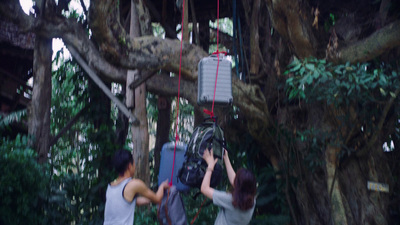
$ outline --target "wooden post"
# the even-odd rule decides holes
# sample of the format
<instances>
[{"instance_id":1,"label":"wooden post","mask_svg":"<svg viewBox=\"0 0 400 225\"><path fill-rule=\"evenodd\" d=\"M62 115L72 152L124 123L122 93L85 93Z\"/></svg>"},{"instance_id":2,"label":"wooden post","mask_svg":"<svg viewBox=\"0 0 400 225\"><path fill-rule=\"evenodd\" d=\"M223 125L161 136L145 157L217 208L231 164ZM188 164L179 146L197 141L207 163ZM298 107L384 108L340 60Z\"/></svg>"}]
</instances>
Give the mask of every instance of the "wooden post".
<instances>
[{"instance_id":1,"label":"wooden post","mask_svg":"<svg viewBox=\"0 0 400 225\"><path fill-rule=\"evenodd\" d=\"M199 33L198 29L196 16L194 4L194 0L190 0L190 5L192 17L192 23L193 37L193 41L191 41L197 45L201 44L200 43L199 38Z\"/></svg>"},{"instance_id":2,"label":"wooden post","mask_svg":"<svg viewBox=\"0 0 400 225\"><path fill-rule=\"evenodd\" d=\"M29 125L28 132L34 139L32 144L38 155L38 163L44 163L47 161L47 157L50 147L50 112L52 88L51 78L52 50L52 39L43 38L36 35L34 51L33 72L34 74L32 99L29 112Z\"/></svg>"},{"instance_id":3,"label":"wooden post","mask_svg":"<svg viewBox=\"0 0 400 225\"><path fill-rule=\"evenodd\" d=\"M184 12L183 29L183 34L182 32L183 41L188 42L189 42L189 38L188 21L188 6L189 2L188 0L184 0Z\"/></svg>"},{"instance_id":4,"label":"wooden post","mask_svg":"<svg viewBox=\"0 0 400 225\"><path fill-rule=\"evenodd\" d=\"M133 111L135 115L136 115L140 122L139 126L131 128L132 132L133 148L133 153L136 166L136 170L135 175L137 178L143 180L148 186L150 183L149 158L149 141L146 104L146 87L144 82L134 90L129 87L132 82L140 78L140 70L128 70L127 79L127 84L126 93L127 103L128 107L134 108ZM131 0L131 12L130 35L131 39L136 38L141 36L140 22L137 10L136 5L137 4L143 5L141 0Z\"/></svg>"}]
</instances>

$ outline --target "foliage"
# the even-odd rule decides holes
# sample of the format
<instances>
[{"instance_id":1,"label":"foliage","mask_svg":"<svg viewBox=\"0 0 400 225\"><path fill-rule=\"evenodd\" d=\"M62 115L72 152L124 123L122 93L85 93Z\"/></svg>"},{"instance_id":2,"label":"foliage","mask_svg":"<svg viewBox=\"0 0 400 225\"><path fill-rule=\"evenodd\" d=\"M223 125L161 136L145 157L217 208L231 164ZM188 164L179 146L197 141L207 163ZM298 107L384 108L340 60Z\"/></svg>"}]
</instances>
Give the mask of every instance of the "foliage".
<instances>
[{"instance_id":1,"label":"foliage","mask_svg":"<svg viewBox=\"0 0 400 225\"><path fill-rule=\"evenodd\" d=\"M115 123L102 123L99 127L94 122L103 117L111 117L111 115L101 115L108 110L88 110L58 141L51 149L50 167L52 172L50 178L48 198L49 200L46 209L48 223L55 224L55 223L66 224L72 223L79 224L101 224L103 219L105 190L107 184L115 175L111 170L109 160L115 149L122 146L115 145ZM75 115L85 107L91 108L89 104L95 101L88 87L90 82L85 74L77 65L75 61L69 60L64 61L60 51L55 59L60 62L53 74L53 81L51 129L54 134L58 133L69 121Z\"/></svg>"},{"instance_id":2,"label":"foliage","mask_svg":"<svg viewBox=\"0 0 400 225\"><path fill-rule=\"evenodd\" d=\"M19 122L26 117L26 114L27 110L25 109L17 111L13 112L12 112L6 116L4 117L3 118L0 114L0 130L1 130L7 127L13 123L15 122Z\"/></svg>"},{"instance_id":3,"label":"foliage","mask_svg":"<svg viewBox=\"0 0 400 225\"><path fill-rule=\"evenodd\" d=\"M157 207L156 205L152 205L148 207L145 206L141 207L136 207L135 212L134 221L135 219L134 224L140 224L157 225L159 224L157 220Z\"/></svg>"},{"instance_id":4,"label":"foliage","mask_svg":"<svg viewBox=\"0 0 400 225\"><path fill-rule=\"evenodd\" d=\"M189 223L195 219L195 224L204 225L209 224L213 224L216 218L218 211L218 207L214 206L211 201L201 194L196 197L196 195L200 190L196 189L192 189L186 194L181 195L186 209L187 219ZM216 189L220 189L222 185L221 185Z\"/></svg>"},{"instance_id":5,"label":"foliage","mask_svg":"<svg viewBox=\"0 0 400 225\"><path fill-rule=\"evenodd\" d=\"M360 63L353 65L349 63L335 65L319 59L309 58L302 60L295 59L289 66L285 74L289 76L286 81L286 88L289 104L295 103L301 105L323 104L337 111L336 118L339 124L337 128L329 133L318 131L312 128L298 129L295 135L296 143L301 143L302 149L296 149L297 154L303 154L302 158L310 171L314 173L317 168L323 166L322 152L330 139L341 139L340 143L346 143L340 146L341 150L337 156L341 164L348 156L364 146L379 129L384 129L379 141L381 145L393 143L394 148L382 149L391 153L384 156L390 158L380 163L387 163L393 172L393 191L390 195L394 202L398 201L398 178L396 174L396 166L391 164L398 164L398 158L391 158L399 154L397 149L399 133L398 113L400 104L398 96L400 91L400 85L398 65L382 62L377 60L367 63ZM340 136L341 125L356 132L359 138L355 134L351 138L351 142ZM400 213L396 203L390 206L388 210L393 218L397 218Z\"/></svg>"},{"instance_id":6,"label":"foliage","mask_svg":"<svg viewBox=\"0 0 400 225\"><path fill-rule=\"evenodd\" d=\"M398 73L394 70L391 71L389 66L382 65L378 67L365 63L353 65L349 63L344 64L334 65L323 60L312 58L308 58L303 61L296 59L289 65L289 69L284 74L289 74L289 78L286 80L287 92L289 100L297 98L306 100L308 102L325 100L328 104L334 104L337 106L350 104L352 102L360 102L360 104L371 102L377 102L382 101L390 97L396 97L396 90L399 86Z\"/></svg>"},{"instance_id":7,"label":"foliage","mask_svg":"<svg viewBox=\"0 0 400 225\"><path fill-rule=\"evenodd\" d=\"M298 153L302 154L302 158L306 167L313 173L314 173L316 169L323 167L325 164L323 150L327 140L330 134L322 131L311 128L312 129L307 129L296 133L296 141L302 142L304 145L304 149Z\"/></svg>"},{"instance_id":8,"label":"foliage","mask_svg":"<svg viewBox=\"0 0 400 225\"><path fill-rule=\"evenodd\" d=\"M400 101L397 97L400 91L399 86L400 86L399 73L388 64L366 63L351 65L350 63L334 65L323 60L313 58L309 58L304 60L295 60L289 65L289 69L285 73L289 76L286 81L286 88L289 101L294 102L313 104L321 103L330 106L339 112L336 119L342 124L350 127L363 133L368 136L376 131L379 127L378 120L382 115L388 102L393 101L395 109ZM342 146L347 152L351 151L350 146ZM351 115L357 115L356 122L351 117ZM338 133L333 133L330 135L338 135ZM338 126L337 132L341 129ZM390 144L390 136L388 140Z\"/></svg>"},{"instance_id":9,"label":"foliage","mask_svg":"<svg viewBox=\"0 0 400 225\"><path fill-rule=\"evenodd\" d=\"M180 98L179 101L179 105L178 126L178 133L179 139L180 141L188 143L190 138L191 133L193 132L194 116L194 108L191 104L190 105L186 99ZM171 118L172 123L172 127L170 135L170 140L175 140L176 128L176 117L177 115L176 98L175 98L172 103Z\"/></svg>"},{"instance_id":10,"label":"foliage","mask_svg":"<svg viewBox=\"0 0 400 225\"><path fill-rule=\"evenodd\" d=\"M36 160L37 156L33 149L28 147L28 137L18 135L13 141L2 137L0 148L0 169L1 173L0 180L0 224L26 224L28 220L30 224L43 224L44 220L42 206L45 202L46 186L48 179L46 166L38 164Z\"/></svg>"},{"instance_id":11,"label":"foliage","mask_svg":"<svg viewBox=\"0 0 400 225\"><path fill-rule=\"evenodd\" d=\"M284 198L284 194L282 190L284 190L284 184L282 179L276 180L274 179L277 174L272 167L273 166L268 165L266 167L262 168L257 178L258 186L258 193L256 205L256 215L251 222L251 224L270 224L272 225L287 224L290 222L290 218L287 206L286 199Z\"/></svg>"}]
</instances>

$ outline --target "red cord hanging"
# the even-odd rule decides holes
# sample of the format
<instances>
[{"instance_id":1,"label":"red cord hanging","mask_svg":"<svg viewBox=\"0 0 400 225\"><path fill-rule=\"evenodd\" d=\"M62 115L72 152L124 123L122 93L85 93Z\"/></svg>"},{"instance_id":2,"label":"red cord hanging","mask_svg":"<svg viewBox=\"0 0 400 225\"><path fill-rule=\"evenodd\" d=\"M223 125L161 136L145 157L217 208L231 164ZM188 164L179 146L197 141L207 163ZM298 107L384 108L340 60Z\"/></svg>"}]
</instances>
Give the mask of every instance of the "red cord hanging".
<instances>
[{"instance_id":1,"label":"red cord hanging","mask_svg":"<svg viewBox=\"0 0 400 225\"><path fill-rule=\"evenodd\" d=\"M181 71L182 55L183 37L184 25L183 27L184 19L185 0L183 0L182 3L182 14L181 31L182 35L181 39L180 52L179 73L178 84L177 108L176 118L175 137L175 143L173 160L171 178L168 185L172 186L172 183L174 171L175 161L177 143L179 140L178 131L179 109L180 89ZM215 78L214 92L212 106L211 111L204 109L204 112L212 117L214 117L214 107L216 90L217 84L219 65L219 54L224 54L226 55L227 53L222 51L221 53L219 50L219 0L217 0L217 51L213 53L217 55L218 62L217 63L216 80Z\"/></svg>"},{"instance_id":2,"label":"red cord hanging","mask_svg":"<svg viewBox=\"0 0 400 225\"><path fill-rule=\"evenodd\" d=\"M175 160L177 143L179 141L178 130L179 110L180 89L181 71L182 55L183 37L184 25L183 27L184 19L184 12L185 0L183 0L182 7L182 16L181 29L182 37L181 35L180 52L179 72L178 85L178 87L177 106L176 120L175 135L175 140L174 153L172 167L171 178L169 182L169 185L172 186L173 175L174 173Z\"/></svg>"},{"instance_id":3,"label":"red cord hanging","mask_svg":"<svg viewBox=\"0 0 400 225\"><path fill-rule=\"evenodd\" d=\"M214 117L214 108L215 98L217 83L219 67L219 61L220 63L219 56L222 53L226 55L227 53L223 51L220 52L219 49L219 0L217 0L217 48L216 52L212 53L213 55L216 54L217 56L217 66L215 83L214 88L213 98L211 111L206 109L203 110L205 114L211 115L210 116L210 117Z\"/></svg>"}]
</instances>

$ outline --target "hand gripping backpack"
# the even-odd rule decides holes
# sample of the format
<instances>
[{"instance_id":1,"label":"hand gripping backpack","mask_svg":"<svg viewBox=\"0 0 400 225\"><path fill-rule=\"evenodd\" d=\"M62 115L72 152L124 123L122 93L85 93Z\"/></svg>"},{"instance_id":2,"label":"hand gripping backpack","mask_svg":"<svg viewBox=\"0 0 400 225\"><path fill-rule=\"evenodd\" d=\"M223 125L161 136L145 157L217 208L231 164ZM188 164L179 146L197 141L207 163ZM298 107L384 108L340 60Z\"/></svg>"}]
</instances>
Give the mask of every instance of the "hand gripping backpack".
<instances>
[{"instance_id":1,"label":"hand gripping backpack","mask_svg":"<svg viewBox=\"0 0 400 225\"><path fill-rule=\"evenodd\" d=\"M223 153L225 146L225 142L223 130L217 125L215 116L205 120L202 124L195 128L190 139L185 155L185 160L179 172L178 177L183 184L193 187L200 188L207 168L207 164L202 157L205 149L213 149L214 158L218 158L218 162L215 166L211 177L210 186L215 188L220 182L222 177L223 159ZM215 121L207 121L210 119L215 119Z\"/></svg>"}]
</instances>

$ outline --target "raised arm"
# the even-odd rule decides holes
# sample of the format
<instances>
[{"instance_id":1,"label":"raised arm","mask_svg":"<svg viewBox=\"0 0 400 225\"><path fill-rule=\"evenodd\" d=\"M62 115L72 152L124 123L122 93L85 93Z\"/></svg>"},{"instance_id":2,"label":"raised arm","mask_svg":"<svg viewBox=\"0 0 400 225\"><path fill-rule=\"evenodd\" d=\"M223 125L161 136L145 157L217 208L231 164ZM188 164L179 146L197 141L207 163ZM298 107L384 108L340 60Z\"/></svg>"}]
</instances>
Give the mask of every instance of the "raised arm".
<instances>
[{"instance_id":1,"label":"raised arm","mask_svg":"<svg viewBox=\"0 0 400 225\"><path fill-rule=\"evenodd\" d=\"M218 160L219 159L214 159L213 154L213 150L211 149L210 151L206 149L204 152L203 157L203 158L207 163L208 166L204 177L201 186L201 193L205 195L207 197L211 199L212 199L213 195L214 189L210 187L210 182L212 173L214 169L215 165Z\"/></svg>"},{"instance_id":2,"label":"raised arm","mask_svg":"<svg viewBox=\"0 0 400 225\"><path fill-rule=\"evenodd\" d=\"M230 160L229 161L228 151L224 149L224 161L228 177L230 182L233 187L234 183L234 180L236 176L236 175L235 171L234 171L232 166Z\"/></svg>"}]
</instances>

